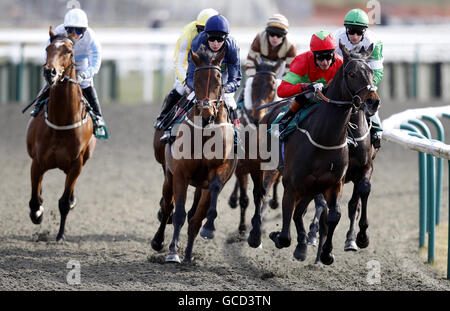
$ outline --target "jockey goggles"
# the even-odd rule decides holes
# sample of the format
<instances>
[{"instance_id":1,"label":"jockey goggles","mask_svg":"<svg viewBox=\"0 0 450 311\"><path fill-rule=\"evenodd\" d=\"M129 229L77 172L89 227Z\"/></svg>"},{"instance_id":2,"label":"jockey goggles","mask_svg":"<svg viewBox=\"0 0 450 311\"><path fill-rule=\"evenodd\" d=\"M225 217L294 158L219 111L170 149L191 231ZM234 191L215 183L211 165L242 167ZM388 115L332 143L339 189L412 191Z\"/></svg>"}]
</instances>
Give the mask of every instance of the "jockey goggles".
<instances>
[{"instance_id":1,"label":"jockey goggles","mask_svg":"<svg viewBox=\"0 0 450 311\"><path fill-rule=\"evenodd\" d=\"M276 37L281 38L285 36L283 35L282 34L270 31L268 31L267 34L271 37Z\"/></svg>"},{"instance_id":2,"label":"jockey goggles","mask_svg":"<svg viewBox=\"0 0 450 311\"><path fill-rule=\"evenodd\" d=\"M358 34L356 35L361 36L365 33L365 29L364 28L352 27L347 27L346 30L347 34L351 35Z\"/></svg>"},{"instance_id":3,"label":"jockey goggles","mask_svg":"<svg viewBox=\"0 0 450 311\"><path fill-rule=\"evenodd\" d=\"M68 34L75 32L77 34L75 35L80 35L84 34L84 33L86 30L86 28L74 27L66 27L65 29Z\"/></svg>"},{"instance_id":4,"label":"jockey goggles","mask_svg":"<svg viewBox=\"0 0 450 311\"><path fill-rule=\"evenodd\" d=\"M320 61L327 60L331 60L333 58L334 54L334 52L317 53L316 51L315 55L316 59Z\"/></svg>"},{"instance_id":5,"label":"jockey goggles","mask_svg":"<svg viewBox=\"0 0 450 311\"><path fill-rule=\"evenodd\" d=\"M209 42L213 42L215 41L219 42L219 43L224 41L226 38L227 37L226 34L222 33L207 33L207 39Z\"/></svg>"}]
</instances>

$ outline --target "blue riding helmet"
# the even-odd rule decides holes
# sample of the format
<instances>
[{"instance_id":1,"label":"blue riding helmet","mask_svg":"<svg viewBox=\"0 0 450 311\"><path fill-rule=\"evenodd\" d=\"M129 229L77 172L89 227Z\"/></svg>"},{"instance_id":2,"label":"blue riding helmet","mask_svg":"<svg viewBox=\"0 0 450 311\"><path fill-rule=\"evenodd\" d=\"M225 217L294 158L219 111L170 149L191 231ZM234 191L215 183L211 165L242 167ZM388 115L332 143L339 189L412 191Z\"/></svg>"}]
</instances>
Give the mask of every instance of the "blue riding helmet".
<instances>
[{"instance_id":1,"label":"blue riding helmet","mask_svg":"<svg viewBox=\"0 0 450 311\"><path fill-rule=\"evenodd\" d=\"M214 15L207 20L204 31L208 33L209 32L220 32L224 33L228 35L229 33L229 23L227 19L224 16L220 15Z\"/></svg>"}]
</instances>

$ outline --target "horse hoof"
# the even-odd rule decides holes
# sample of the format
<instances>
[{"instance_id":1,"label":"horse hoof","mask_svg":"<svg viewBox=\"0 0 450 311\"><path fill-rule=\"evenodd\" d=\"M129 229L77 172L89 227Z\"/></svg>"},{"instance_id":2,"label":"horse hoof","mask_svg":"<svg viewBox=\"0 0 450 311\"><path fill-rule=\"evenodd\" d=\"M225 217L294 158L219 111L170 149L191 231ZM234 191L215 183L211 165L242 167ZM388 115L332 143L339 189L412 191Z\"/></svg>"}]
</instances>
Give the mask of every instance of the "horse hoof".
<instances>
[{"instance_id":1,"label":"horse hoof","mask_svg":"<svg viewBox=\"0 0 450 311\"><path fill-rule=\"evenodd\" d=\"M345 242L344 251L352 251L356 252L358 249L356 242L354 240L350 240Z\"/></svg>"},{"instance_id":2,"label":"horse hoof","mask_svg":"<svg viewBox=\"0 0 450 311\"><path fill-rule=\"evenodd\" d=\"M73 198L69 203L69 207L71 210L75 208L77 204L77 199L78 198L74 197Z\"/></svg>"},{"instance_id":3,"label":"horse hoof","mask_svg":"<svg viewBox=\"0 0 450 311\"><path fill-rule=\"evenodd\" d=\"M165 262L172 263L181 263L179 256L177 253L171 253L166 256Z\"/></svg>"},{"instance_id":4,"label":"horse hoof","mask_svg":"<svg viewBox=\"0 0 450 311\"><path fill-rule=\"evenodd\" d=\"M334 255L330 253L328 254L322 253L320 257L320 261L324 264L327 265L331 265L334 261Z\"/></svg>"},{"instance_id":5,"label":"horse hoof","mask_svg":"<svg viewBox=\"0 0 450 311\"><path fill-rule=\"evenodd\" d=\"M41 224L42 220L43 220L43 216L44 208L41 206L39 206L39 209L35 212L30 212L30 217L34 225L35 224Z\"/></svg>"},{"instance_id":6,"label":"horse hoof","mask_svg":"<svg viewBox=\"0 0 450 311\"><path fill-rule=\"evenodd\" d=\"M369 238L367 234L364 236L363 236L360 231L357 235L356 243L359 248L364 249L362 248L367 248L369 244Z\"/></svg>"},{"instance_id":7,"label":"horse hoof","mask_svg":"<svg viewBox=\"0 0 450 311\"><path fill-rule=\"evenodd\" d=\"M317 238L315 237L309 237L308 235L307 241L307 245L314 246L314 247L317 246Z\"/></svg>"},{"instance_id":8,"label":"horse hoof","mask_svg":"<svg viewBox=\"0 0 450 311\"><path fill-rule=\"evenodd\" d=\"M236 208L238 204L237 203L237 199L233 197L230 197L229 201L228 202L229 206L233 209L235 209Z\"/></svg>"},{"instance_id":9,"label":"horse hoof","mask_svg":"<svg viewBox=\"0 0 450 311\"><path fill-rule=\"evenodd\" d=\"M56 239L56 241L59 245L60 244L64 243L66 239L65 238L64 234L59 235L59 233Z\"/></svg>"},{"instance_id":10,"label":"horse hoof","mask_svg":"<svg viewBox=\"0 0 450 311\"><path fill-rule=\"evenodd\" d=\"M271 232L269 236L272 241L274 242L276 247L280 249L283 248L289 247L290 245L290 241L289 239L279 238L280 232Z\"/></svg>"},{"instance_id":11,"label":"horse hoof","mask_svg":"<svg viewBox=\"0 0 450 311\"><path fill-rule=\"evenodd\" d=\"M190 258L186 258L186 256L183 260L183 263L188 264L192 263L192 259Z\"/></svg>"},{"instance_id":12,"label":"horse hoof","mask_svg":"<svg viewBox=\"0 0 450 311\"><path fill-rule=\"evenodd\" d=\"M298 244L293 254L294 258L300 261L304 261L306 259L307 255L307 245L305 244Z\"/></svg>"},{"instance_id":13,"label":"horse hoof","mask_svg":"<svg viewBox=\"0 0 450 311\"><path fill-rule=\"evenodd\" d=\"M269 202L269 206L273 209L277 209L279 206L279 205L278 201L271 199Z\"/></svg>"},{"instance_id":14,"label":"horse hoof","mask_svg":"<svg viewBox=\"0 0 450 311\"><path fill-rule=\"evenodd\" d=\"M158 242L153 239L151 242L151 245L154 250L158 252L162 250L164 246L164 243L162 242Z\"/></svg>"},{"instance_id":15,"label":"horse hoof","mask_svg":"<svg viewBox=\"0 0 450 311\"><path fill-rule=\"evenodd\" d=\"M214 231L212 230L207 229L203 228L202 228L200 232L200 236L205 239L209 239L209 240L214 238Z\"/></svg>"},{"instance_id":16,"label":"horse hoof","mask_svg":"<svg viewBox=\"0 0 450 311\"><path fill-rule=\"evenodd\" d=\"M252 238L251 235L250 235L247 240L249 246L253 248L262 248L262 243L261 238Z\"/></svg>"}]
</instances>

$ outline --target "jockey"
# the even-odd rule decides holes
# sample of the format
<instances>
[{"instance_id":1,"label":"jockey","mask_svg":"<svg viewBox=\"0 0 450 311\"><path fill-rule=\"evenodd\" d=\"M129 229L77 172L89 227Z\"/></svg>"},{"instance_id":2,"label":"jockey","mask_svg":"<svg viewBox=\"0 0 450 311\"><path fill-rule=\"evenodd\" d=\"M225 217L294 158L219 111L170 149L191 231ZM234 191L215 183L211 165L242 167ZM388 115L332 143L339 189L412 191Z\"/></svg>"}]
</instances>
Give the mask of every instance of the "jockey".
<instances>
[{"instance_id":1,"label":"jockey","mask_svg":"<svg viewBox=\"0 0 450 311\"><path fill-rule=\"evenodd\" d=\"M290 67L290 71L286 73L281 84L277 90L278 96L283 98L290 97L308 90L314 91L322 90L323 86L331 81L343 63L342 57L336 53L337 44L332 34L325 31L319 31L312 36L310 43L310 51L305 52L295 57ZM308 98L303 94L299 94L295 99L290 106L288 110L279 121L279 132L281 133L303 105L308 103Z\"/></svg>"},{"instance_id":2,"label":"jockey","mask_svg":"<svg viewBox=\"0 0 450 311\"><path fill-rule=\"evenodd\" d=\"M351 9L346 15L344 19L344 27L337 30L334 34L337 41L341 40L341 41L349 51L353 50L358 51L363 46L366 50L373 42L374 48L368 63L374 73L374 85L377 86L382 79L383 75L383 54L382 56L383 45L368 28L369 20L368 16L362 9ZM375 148L379 148L381 139L381 121L377 112L370 119L372 123L371 134L371 141ZM338 46L337 51L342 56L342 52Z\"/></svg>"},{"instance_id":3,"label":"jockey","mask_svg":"<svg viewBox=\"0 0 450 311\"><path fill-rule=\"evenodd\" d=\"M88 27L88 19L86 13L80 9L76 8L68 11L65 16L64 23L56 27L55 34L65 34L75 42L74 47L74 54L76 69L77 81L82 89L83 95L88 101L94 113L97 117L97 125L100 127L105 125L96 91L94 87L93 76L98 73L101 65L102 55L101 46L97 39L93 30ZM36 102L48 96L49 92L49 87L47 84L40 92ZM35 116L40 110L37 104L35 108L30 115Z\"/></svg>"},{"instance_id":4,"label":"jockey","mask_svg":"<svg viewBox=\"0 0 450 311\"><path fill-rule=\"evenodd\" d=\"M239 48L234 38L229 35L229 24L227 19L221 15L215 15L207 20L204 31L197 35L192 42L191 51L197 51L201 44L202 44L214 52L219 52L225 48L226 53L222 63L223 99L229 111L230 118L231 118L235 127L239 127L239 120L235 111L237 106L233 95L240 85L241 76L240 67ZM189 95L189 99L194 97L194 80L195 65L192 61L189 52L188 61L188 67L186 79L186 83ZM172 132L168 129L161 138L162 143L168 141Z\"/></svg>"},{"instance_id":5,"label":"jockey","mask_svg":"<svg viewBox=\"0 0 450 311\"><path fill-rule=\"evenodd\" d=\"M295 44L292 43L287 35L289 24L287 18L280 14L275 14L268 19L265 30L257 34L251 45L244 67L246 76L247 78L245 86L245 95L244 100L246 109L250 110L252 105L250 96L253 77L256 73L255 66L255 61L261 57L272 61L285 60L285 69L280 71L278 75L279 78L283 77L284 73L288 71L291 63L297 54L297 50ZM282 80L276 79L279 81L278 86L281 81ZM241 96L238 102L242 100Z\"/></svg>"},{"instance_id":6,"label":"jockey","mask_svg":"<svg viewBox=\"0 0 450 311\"><path fill-rule=\"evenodd\" d=\"M174 55L175 75L176 73L175 82L173 88L167 96L163 104L162 110L156 121L155 128L159 128L162 123L162 121L166 115L181 98L186 92L184 83L186 78L186 73L188 65L188 54L191 48L191 44L194 37L204 30L205 24L210 17L218 14L218 12L210 7L201 11L198 15L196 20L188 24L183 28L183 32L176 44Z\"/></svg>"}]
</instances>

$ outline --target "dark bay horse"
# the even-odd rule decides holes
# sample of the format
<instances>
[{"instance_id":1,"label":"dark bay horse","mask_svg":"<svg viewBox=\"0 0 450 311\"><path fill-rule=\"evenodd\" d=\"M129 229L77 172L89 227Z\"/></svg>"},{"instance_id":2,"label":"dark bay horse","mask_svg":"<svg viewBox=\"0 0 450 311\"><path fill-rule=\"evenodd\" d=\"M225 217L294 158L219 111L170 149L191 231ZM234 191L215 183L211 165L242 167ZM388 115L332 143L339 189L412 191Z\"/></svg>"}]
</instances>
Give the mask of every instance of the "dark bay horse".
<instances>
[{"instance_id":1,"label":"dark bay horse","mask_svg":"<svg viewBox=\"0 0 450 311\"><path fill-rule=\"evenodd\" d=\"M44 173L50 169L59 168L66 174L65 188L62 196L59 200L59 208L61 216L60 228L56 238L58 242L64 241L64 227L69 210L75 207L76 201L74 194L74 188L83 166L93 153L97 139L93 134L93 123L86 110L82 98L82 91L76 80L76 74L73 50L73 43L69 38L62 35L55 35L50 27L50 45L46 48L47 60L44 69L44 76L50 87L50 96L45 108L35 117L31 117L27 130L27 150L32 159L31 170L31 184L32 188L31 199L29 203L31 220L35 224L40 224L43 218L42 182Z\"/></svg>"},{"instance_id":2,"label":"dark bay horse","mask_svg":"<svg viewBox=\"0 0 450 311\"><path fill-rule=\"evenodd\" d=\"M367 233L368 224L367 215L367 203L371 188L370 180L373 172L373 162L378 150L373 147L370 140L370 126L367 121L368 119L365 115L364 111L359 110L352 113L350 119L349 134L353 141L349 146L349 166L346 173L345 179L345 183L353 182L353 191L352 196L348 204L348 216L350 220L350 227L348 231L344 247L344 251L356 251L360 248L366 248L370 242ZM324 208L324 204L316 204L316 212L308 234L308 244L314 245L320 216ZM360 232L356 236L355 229L355 224L359 210L361 213L361 217L359 222Z\"/></svg>"},{"instance_id":3,"label":"dark bay horse","mask_svg":"<svg viewBox=\"0 0 450 311\"><path fill-rule=\"evenodd\" d=\"M329 265L335 260L332 254L332 242L333 234L341 215L339 203L345 176L349 163L348 147L346 139L349 120L353 109L363 109L369 115L374 115L380 102L373 86L373 73L366 61L373 49L373 44L369 49L358 54L351 54L341 42L339 47L343 50L344 63L328 87L327 94L327 100L318 106L316 111L301 123L300 127L287 138L282 147L284 155L282 177L284 189L282 204L282 232L271 232L270 237L278 248L289 247L291 243L290 228L292 216L297 230L297 246L294 252L294 257L301 261L306 258L307 248L306 233L303 223L303 218L307 206L315 196L323 193L329 209L325 208L320 218L320 234L317 258L323 263ZM264 117L261 122L269 123L277 116L276 109ZM254 227L252 239L260 238L260 229ZM261 219L260 211L256 209L254 218ZM259 224L262 222L252 220L252 224ZM258 187L263 188L262 183Z\"/></svg>"},{"instance_id":4,"label":"dark bay horse","mask_svg":"<svg viewBox=\"0 0 450 311\"><path fill-rule=\"evenodd\" d=\"M163 245L165 227L174 207L172 203L175 202L175 211L172 218L174 229L172 241L169 247L169 254L165 260L169 262L180 262L178 254L178 247L179 235L186 218L185 206L187 189L189 185L196 187L200 195L189 219L188 230L188 241L185 253L184 262L190 262L192 258L192 252L194 241L200 229L203 220L208 214L208 220L203 228L206 236L214 231L213 222L217 214L216 208L218 196L224 185L231 177L236 167L237 159L231 156L233 149L233 135L232 124L228 122L228 115L226 106L221 98L222 90L222 81L220 65L225 54L225 49L218 53L213 53L201 45L198 51L191 54L192 60L196 66L194 77L194 89L196 96L195 105L181 125L184 129L178 133L172 148L169 144L165 146L165 176L163 191L162 215L160 225L152 241L152 248L158 251L162 249ZM211 146L215 147L210 149L220 155L211 157L204 151ZM177 149L186 156L179 157L173 149ZM206 133L214 128L214 137ZM211 144L212 140L218 144Z\"/></svg>"},{"instance_id":5,"label":"dark bay horse","mask_svg":"<svg viewBox=\"0 0 450 311\"><path fill-rule=\"evenodd\" d=\"M258 59L256 63L256 73L253 78L251 94L252 109L248 111L244 105L240 119L241 126L247 127L255 125L254 130L256 134L256 127L261 119L267 111L267 108L258 110L257 108L270 103L274 100L276 94L277 84L277 75L283 62L280 60L276 62L265 62ZM253 180L259 175L260 163L249 157L250 149L249 141L256 138L251 136L248 131L241 137L245 139L245 157L239 159L235 172L236 178L234 189L229 199L229 205L233 208L237 207L238 199L241 210L240 217L240 221L238 229L241 234L246 231L246 223L245 216L249 201L247 193L249 173Z\"/></svg>"}]
</instances>

